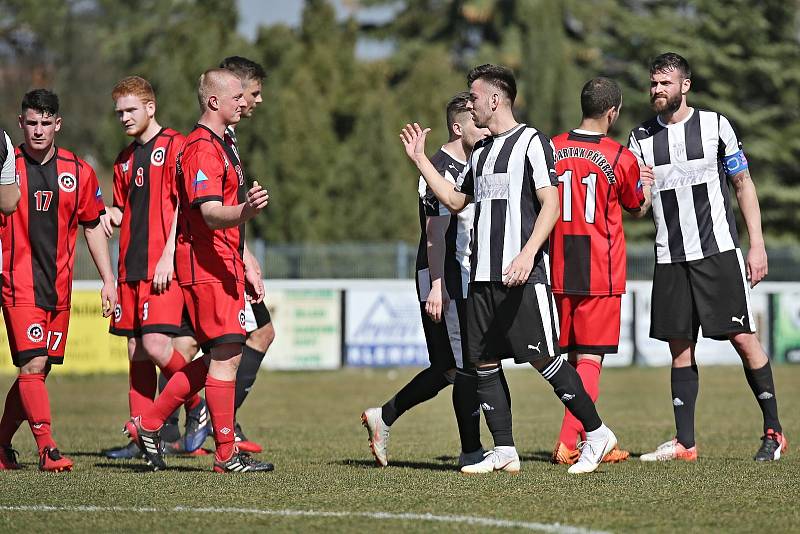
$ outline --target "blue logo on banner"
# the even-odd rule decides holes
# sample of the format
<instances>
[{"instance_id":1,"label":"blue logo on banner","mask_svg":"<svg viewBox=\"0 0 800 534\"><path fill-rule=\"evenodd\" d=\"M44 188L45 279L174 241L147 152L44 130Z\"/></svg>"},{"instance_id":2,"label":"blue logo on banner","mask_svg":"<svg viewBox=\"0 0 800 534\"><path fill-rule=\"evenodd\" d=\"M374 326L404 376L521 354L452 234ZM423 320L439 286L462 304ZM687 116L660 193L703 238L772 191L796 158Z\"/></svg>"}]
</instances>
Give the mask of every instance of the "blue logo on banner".
<instances>
[{"instance_id":1,"label":"blue logo on banner","mask_svg":"<svg viewBox=\"0 0 800 534\"><path fill-rule=\"evenodd\" d=\"M427 366L429 362L427 347L424 342L420 341L422 329L418 302L409 305L404 302L395 302L385 294L379 294L357 325L353 329L346 346L346 357L348 366Z\"/></svg>"}]
</instances>

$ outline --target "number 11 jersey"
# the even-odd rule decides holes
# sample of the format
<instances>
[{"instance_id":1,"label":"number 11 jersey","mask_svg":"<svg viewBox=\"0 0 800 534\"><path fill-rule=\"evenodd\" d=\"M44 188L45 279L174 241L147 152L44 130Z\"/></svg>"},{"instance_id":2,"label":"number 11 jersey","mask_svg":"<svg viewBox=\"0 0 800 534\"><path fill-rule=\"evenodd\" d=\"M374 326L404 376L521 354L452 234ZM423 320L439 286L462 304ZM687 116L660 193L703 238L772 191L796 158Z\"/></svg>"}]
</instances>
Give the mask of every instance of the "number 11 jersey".
<instances>
[{"instance_id":1,"label":"number 11 jersey","mask_svg":"<svg viewBox=\"0 0 800 534\"><path fill-rule=\"evenodd\" d=\"M625 292L626 270L626 256L621 207L631 211L638 211L644 200L640 179L638 163L634 155L628 149L605 135L581 130L575 130L558 135L552 139L555 150L555 162L562 213L550 237L553 293L591 296L618 295Z\"/></svg>"}]
</instances>

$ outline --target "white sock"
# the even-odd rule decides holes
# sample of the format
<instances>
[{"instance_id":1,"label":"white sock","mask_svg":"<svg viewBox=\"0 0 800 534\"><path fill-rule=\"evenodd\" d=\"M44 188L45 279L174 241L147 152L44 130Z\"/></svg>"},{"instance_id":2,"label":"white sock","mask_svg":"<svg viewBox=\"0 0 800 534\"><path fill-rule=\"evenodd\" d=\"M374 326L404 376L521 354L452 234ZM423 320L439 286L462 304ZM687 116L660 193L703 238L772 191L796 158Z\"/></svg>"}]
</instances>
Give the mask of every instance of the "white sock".
<instances>
[{"instance_id":1,"label":"white sock","mask_svg":"<svg viewBox=\"0 0 800 534\"><path fill-rule=\"evenodd\" d=\"M518 456L515 446L496 446L494 450L502 456L509 457L513 457Z\"/></svg>"},{"instance_id":2,"label":"white sock","mask_svg":"<svg viewBox=\"0 0 800 534\"><path fill-rule=\"evenodd\" d=\"M603 423L599 428L595 430L590 432L586 432L586 440L591 441L601 439L605 439L608 432L608 428Z\"/></svg>"}]
</instances>

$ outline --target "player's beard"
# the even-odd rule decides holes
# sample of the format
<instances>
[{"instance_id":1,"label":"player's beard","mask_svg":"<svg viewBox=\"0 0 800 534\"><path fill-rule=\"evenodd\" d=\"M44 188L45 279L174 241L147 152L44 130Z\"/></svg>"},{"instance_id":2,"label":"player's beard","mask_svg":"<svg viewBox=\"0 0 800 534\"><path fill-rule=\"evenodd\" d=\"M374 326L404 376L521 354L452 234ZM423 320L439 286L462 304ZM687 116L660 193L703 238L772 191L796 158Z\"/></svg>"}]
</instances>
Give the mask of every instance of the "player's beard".
<instances>
[{"instance_id":1,"label":"player's beard","mask_svg":"<svg viewBox=\"0 0 800 534\"><path fill-rule=\"evenodd\" d=\"M666 101L658 101L656 96L651 97L651 104L654 111L659 114L671 114L676 112L680 108L683 98L681 93L678 93L673 96L667 96Z\"/></svg>"}]
</instances>

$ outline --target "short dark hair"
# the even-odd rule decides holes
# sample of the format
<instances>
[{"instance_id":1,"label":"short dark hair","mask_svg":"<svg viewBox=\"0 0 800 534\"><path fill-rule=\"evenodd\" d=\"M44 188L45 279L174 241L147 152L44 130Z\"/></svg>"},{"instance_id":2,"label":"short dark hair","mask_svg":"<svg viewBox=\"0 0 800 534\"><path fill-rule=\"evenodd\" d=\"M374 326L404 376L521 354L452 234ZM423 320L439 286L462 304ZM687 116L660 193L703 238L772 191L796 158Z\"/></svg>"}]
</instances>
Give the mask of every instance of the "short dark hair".
<instances>
[{"instance_id":1,"label":"short dark hair","mask_svg":"<svg viewBox=\"0 0 800 534\"><path fill-rule=\"evenodd\" d=\"M56 94L46 89L34 89L24 95L21 105L21 110L23 114L29 109L36 111L44 115L58 115L59 109L59 100Z\"/></svg>"},{"instance_id":2,"label":"short dark hair","mask_svg":"<svg viewBox=\"0 0 800 534\"><path fill-rule=\"evenodd\" d=\"M470 100L470 93L465 91L458 93L450 99L446 106L446 110L448 134L451 138L453 134L452 126L457 120L458 115L470 112L466 105Z\"/></svg>"},{"instance_id":3,"label":"short dark hair","mask_svg":"<svg viewBox=\"0 0 800 534\"><path fill-rule=\"evenodd\" d=\"M512 105L516 99L517 89L514 74L510 68L502 66L489 64L485 64L473 68L469 73L467 77L469 86L476 80L481 79L493 85L504 93Z\"/></svg>"},{"instance_id":4,"label":"short dark hair","mask_svg":"<svg viewBox=\"0 0 800 534\"><path fill-rule=\"evenodd\" d=\"M659 72L665 72L673 70L679 70L683 79L691 79L691 69L686 59L678 54L673 52L668 52L655 57L650 66L650 74L652 75Z\"/></svg>"},{"instance_id":5,"label":"short dark hair","mask_svg":"<svg viewBox=\"0 0 800 534\"><path fill-rule=\"evenodd\" d=\"M583 117L595 119L600 117L611 108L620 108L622 97L622 91L617 82L609 78L603 77L599 77L588 81L583 87L581 93L581 106Z\"/></svg>"},{"instance_id":6,"label":"short dark hair","mask_svg":"<svg viewBox=\"0 0 800 534\"><path fill-rule=\"evenodd\" d=\"M262 80L266 77L266 73L263 67L258 63L240 56L231 56L226 58L220 63L219 68L225 69L230 71L237 75L242 80Z\"/></svg>"}]
</instances>

